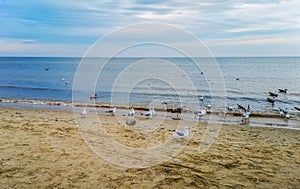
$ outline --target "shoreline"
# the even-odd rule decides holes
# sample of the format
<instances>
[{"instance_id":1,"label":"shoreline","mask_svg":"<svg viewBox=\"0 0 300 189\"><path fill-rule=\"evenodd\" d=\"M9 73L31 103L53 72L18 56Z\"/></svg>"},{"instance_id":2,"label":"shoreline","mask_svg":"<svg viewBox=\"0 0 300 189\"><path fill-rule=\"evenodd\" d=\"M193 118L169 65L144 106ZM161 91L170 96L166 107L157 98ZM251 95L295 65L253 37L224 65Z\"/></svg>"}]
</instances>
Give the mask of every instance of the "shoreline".
<instances>
[{"instance_id":1,"label":"shoreline","mask_svg":"<svg viewBox=\"0 0 300 189\"><path fill-rule=\"evenodd\" d=\"M137 106L132 106L118 105L114 106L109 104L83 103L78 103L55 101L26 100L26 99L0 99L0 107L6 107L24 109L30 109L53 110L60 110L72 112L81 112L84 107L88 112L100 114L105 114L105 110L115 107L119 109L117 115L124 115L128 112L129 108L133 107L138 114L149 110L149 107ZM273 113L251 112L250 121L246 125L255 127L259 127L282 128L287 129L300 130L300 114L291 114L291 118L287 120L281 115ZM242 111L236 108L232 111L226 112L226 115L223 111L213 109L207 110L207 114L201 118L200 122L206 122L220 124L242 125L241 120ZM176 119L176 114L172 114L171 112L173 108L167 107L154 109L158 112L159 116L156 116L160 119ZM181 119L187 121L197 121L194 117L194 110L183 108Z\"/></svg>"}]
</instances>

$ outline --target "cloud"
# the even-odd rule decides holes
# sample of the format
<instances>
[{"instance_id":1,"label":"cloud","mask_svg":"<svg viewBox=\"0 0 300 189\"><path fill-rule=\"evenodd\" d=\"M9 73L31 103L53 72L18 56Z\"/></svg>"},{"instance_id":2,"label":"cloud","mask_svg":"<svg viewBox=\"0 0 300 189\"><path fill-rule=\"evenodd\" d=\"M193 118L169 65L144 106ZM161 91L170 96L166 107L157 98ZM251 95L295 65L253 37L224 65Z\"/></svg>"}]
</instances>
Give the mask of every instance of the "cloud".
<instances>
[{"instance_id":1,"label":"cloud","mask_svg":"<svg viewBox=\"0 0 300 189\"><path fill-rule=\"evenodd\" d=\"M224 41L219 45L230 44L223 42L230 41L237 44L239 40L243 40L243 45L250 45L262 43L271 44L277 43L278 44L284 43L291 38L298 36L300 31L300 1L296 0L275 0L255 1L243 0L239 1L231 0L213 0L209 1L199 0L188 0L184 1L176 0L158 0L154 1L146 0L136 0L132 1L126 0L106 0L100 1L88 0L84 1L76 0L68 0L64 1L54 0L47 0L43 1L35 0L29 0L27 1L0 1L0 20L2 27L0 31L0 35L4 38L20 40L25 39L33 40L26 45L43 44L67 44L74 45L74 51L76 51L75 46L86 45L90 45L98 39L113 30L132 24L143 22L161 22L178 26L191 32L207 43L217 45L216 41ZM263 39L277 38L282 40L265 40ZM1 55L8 51L1 51ZM154 30L150 32L162 32Z\"/></svg>"}]
</instances>

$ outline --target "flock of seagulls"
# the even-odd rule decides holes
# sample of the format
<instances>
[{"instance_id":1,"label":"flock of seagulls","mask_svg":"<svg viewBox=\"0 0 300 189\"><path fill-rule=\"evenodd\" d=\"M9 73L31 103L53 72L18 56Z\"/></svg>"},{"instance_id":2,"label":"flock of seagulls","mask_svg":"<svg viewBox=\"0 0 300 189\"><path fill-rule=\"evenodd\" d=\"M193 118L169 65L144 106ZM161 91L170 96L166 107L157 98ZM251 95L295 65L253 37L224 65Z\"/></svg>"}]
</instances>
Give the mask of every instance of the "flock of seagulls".
<instances>
[{"instance_id":1,"label":"flock of seagulls","mask_svg":"<svg viewBox=\"0 0 300 189\"><path fill-rule=\"evenodd\" d=\"M238 109L242 109L244 111L241 116L241 124L248 123L250 118L251 112L251 107L249 104L246 109L244 106L237 104ZM126 123L128 126L132 126L136 125L136 121L134 117L135 116L135 112L134 108L130 108L130 109L127 114L123 115L127 117ZM287 93L287 89L278 89L278 93L273 93L275 92L269 92L269 97L266 97L268 101L274 104L274 103L276 99L279 95L277 94L280 93ZM206 108L200 109L196 111L194 111L194 120L198 117L200 122L200 120L203 116L207 114L207 109L209 109L212 107L209 103ZM178 137L187 137L189 133L188 131L188 127L185 127L184 130L174 130L173 132L173 136ZM152 117L156 115L156 111L153 107L148 109L148 111L140 113L140 115L146 118L154 118ZM176 107L178 108L173 107L175 108L171 109L171 113L176 113L176 118L173 119L181 119L181 115L183 110L181 107ZM278 114L283 116L285 119L289 119L292 116L288 113L287 109L283 109L279 107L279 109ZM111 115L116 115L116 111L117 111L116 107L111 108L113 109L109 109L104 112L108 114ZM87 114L86 108L85 110L84 108L80 115L81 118L85 118ZM233 111L235 107L231 106L227 106L226 110L231 111ZM90 99L94 99L98 98L97 94L93 94L95 95L90 96ZM161 103L165 105L169 104L163 100L162 99ZM199 100L204 100L204 96L199 96ZM63 78L62 80L65 81L65 85L70 83ZM300 107L294 107L296 110L300 111ZM227 112L225 109L224 113L226 114Z\"/></svg>"},{"instance_id":2,"label":"flock of seagulls","mask_svg":"<svg viewBox=\"0 0 300 189\"><path fill-rule=\"evenodd\" d=\"M269 97L267 97L267 101L273 104L275 103L276 99L278 96L278 94L273 92L269 92ZM282 93L286 94L288 89L278 89L278 93Z\"/></svg>"},{"instance_id":3,"label":"flock of seagulls","mask_svg":"<svg viewBox=\"0 0 300 189\"><path fill-rule=\"evenodd\" d=\"M273 106L275 102L277 97L280 96L277 94L280 93L286 94L288 90L289 89L278 89L278 93L276 93L270 92L269 93L269 97L267 97L267 101L271 103L272 103ZM279 115L281 115L286 119L288 119L292 116L288 113L287 109L282 109L280 106L278 111ZM296 107L293 108L297 110L300 111L300 108Z\"/></svg>"}]
</instances>

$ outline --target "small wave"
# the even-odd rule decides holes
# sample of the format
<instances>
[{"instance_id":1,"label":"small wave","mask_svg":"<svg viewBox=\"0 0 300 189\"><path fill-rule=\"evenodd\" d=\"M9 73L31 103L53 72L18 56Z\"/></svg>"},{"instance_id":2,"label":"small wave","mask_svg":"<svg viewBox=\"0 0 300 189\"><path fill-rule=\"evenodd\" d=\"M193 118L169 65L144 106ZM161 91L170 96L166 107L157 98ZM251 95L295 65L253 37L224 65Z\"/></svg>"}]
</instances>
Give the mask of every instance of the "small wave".
<instances>
[{"instance_id":1,"label":"small wave","mask_svg":"<svg viewBox=\"0 0 300 189\"><path fill-rule=\"evenodd\" d=\"M31 87L17 86L0 86L0 88L7 89L14 89L29 90L35 90L50 91L55 91L68 92L72 92L72 90L70 89L62 89L46 88Z\"/></svg>"}]
</instances>

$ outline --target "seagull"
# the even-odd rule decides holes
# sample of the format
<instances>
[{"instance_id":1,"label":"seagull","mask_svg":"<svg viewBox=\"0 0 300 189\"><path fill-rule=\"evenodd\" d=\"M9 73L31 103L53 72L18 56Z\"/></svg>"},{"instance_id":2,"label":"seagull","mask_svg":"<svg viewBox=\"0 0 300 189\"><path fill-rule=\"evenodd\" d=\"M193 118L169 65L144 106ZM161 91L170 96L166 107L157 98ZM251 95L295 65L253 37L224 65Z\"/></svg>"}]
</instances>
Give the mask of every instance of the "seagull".
<instances>
[{"instance_id":1,"label":"seagull","mask_svg":"<svg viewBox=\"0 0 300 189\"><path fill-rule=\"evenodd\" d=\"M204 97L203 96L199 96L199 100L202 101L204 100Z\"/></svg>"},{"instance_id":2,"label":"seagull","mask_svg":"<svg viewBox=\"0 0 300 189\"><path fill-rule=\"evenodd\" d=\"M194 118L195 119L197 115L199 118L200 121L200 118L206 114L207 114L207 113L205 109L201 110L198 110L194 112L195 115Z\"/></svg>"},{"instance_id":3,"label":"seagull","mask_svg":"<svg viewBox=\"0 0 300 189\"><path fill-rule=\"evenodd\" d=\"M65 81L66 86L67 85L71 83L69 81Z\"/></svg>"},{"instance_id":4,"label":"seagull","mask_svg":"<svg viewBox=\"0 0 300 189\"><path fill-rule=\"evenodd\" d=\"M238 109L242 109L242 110L246 111L246 108L241 105L237 104L238 108Z\"/></svg>"},{"instance_id":5,"label":"seagull","mask_svg":"<svg viewBox=\"0 0 300 189\"><path fill-rule=\"evenodd\" d=\"M271 92L269 92L269 96L274 97L278 97L278 94Z\"/></svg>"},{"instance_id":6,"label":"seagull","mask_svg":"<svg viewBox=\"0 0 300 189\"><path fill-rule=\"evenodd\" d=\"M279 107L279 114L284 116L285 119L289 119L291 117L287 110L285 110Z\"/></svg>"},{"instance_id":7,"label":"seagull","mask_svg":"<svg viewBox=\"0 0 300 189\"><path fill-rule=\"evenodd\" d=\"M279 113L278 111L279 115L284 115L285 114L283 109L279 107Z\"/></svg>"},{"instance_id":8,"label":"seagull","mask_svg":"<svg viewBox=\"0 0 300 189\"><path fill-rule=\"evenodd\" d=\"M267 97L267 101L273 104L275 103L275 101L274 97L272 98Z\"/></svg>"},{"instance_id":9,"label":"seagull","mask_svg":"<svg viewBox=\"0 0 300 189\"><path fill-rule=\"evenodd\" d=\"M289 113L288 112L285 116L285 119L289 119L291 117Z\"/></svg>"},{"instance_id":10,"label":"seagull","mask_svg":"<svg viewBox=\"0 0 300 189\"><path fill-rule=\"evenodd\" d=\"M184 137L188 136L189 132L188 134L188 127L186 127L185 126L184 131L176 130L174 131L173 136L180 137Z\"/></svg>"},{"instance_id":11,"label":"seagull","mask_svg":"<svg viewBox=\"0 0 300 189\"><path fill-rule=\"evenodd\" d=\"M157 114L155 110L154 109L153 107L151 111L152 112L152 116L156 116Z\"/></svg>"},{"instance_id":12,"label":"seagull","mask_svg":"<svg viewBox=\"0 0 300 189\"><path fill-rule=\"evenodd\" d=\"M248 105L246 111L246 112L250 112L251 111L251 107L252 106Z\"/></svg>"},{"instance_id":13,"label":"seagull","mask_svg":"<svg viewBox=\"0 0 300 189\"><path fill-rule=\"evenodd\" d=\"M242 114L241 118L242 116L242 123L245 123L249 121L251 112L251 107L249 104L246 110L245 108L245 112Z\"/></svg>"},{"instance_id":14,"label":"seagull","mask_svg":"<svg viewBox=\"0 0 300 189\"><path fill-rule=\"evenodd\" d=\"M150 110L148 111L140 114L142 115L149 118L149 117L153 118L151 117L157 114L156 113L153 107L152 109L148 109Z\"/></svg>"},{"instance_id":15,"label":"seagull","mask_svg":"<svg viewBox=\"0 0 300 189\"><path fill-rule=\"evenodd\" d=\"M93 94L95 95L90 96L90 99L94 99L98 98L97 94Z\"/></svg>"},{"instance_id":16,"label":"seagull","mask_svg":"<svg viewBox=\"0 0 300 189\"><path fill-rule=\"evenodd\" d=\"M244 115L240 116L244 119L248 119L250 115L250 112L246 112L242 114Z\"/></svg>"},{"instance_id":17,"label":"seagull","mask_svg":"<svg viewBox=\"0 0 300 189\"><path fill-rule=\"evenodd\" d=\"M80 117L82 118L85 118L87 113L86 109L82 109L84 110L80 113Z\"/></svg>"},{"instance_id":18,"label":"seagull","mask_svg":"<svg viewBox=\"0 0 300 189\"><path fill-rule=\"evenodd\" d=\"M232 111L234 109L233 106L229 106L228 105L227 110Z\"/></svg>"},{"instance_id":19,"label":"seagull","mask_svg":"<svg viewBox=\"0 0 300 189\"><path fill-rule=\"evenodd\" d=\"M127 116L134 116L135 112L134 108L131 108L127 114Z\"/></svg>"},{"instance_id":20,"label":"seagull","mask_svg":"<svg viewBox=\"0 0 300 189\"><path fill-rule=\"evenodd\" d=\"M207 107L209 109L213 106L210 104L208 104Z\"/></svg>"},{"instance_id":21,"label":"seagull","mask_svg":"<svg viewBox=\"0 0 300 189\"><path fill-rule=\"evenodd\" d=\"M287 93L287 90L289 89L278 89L278 92L281 93Z\"/></svg>"},{"instance_id":22,"label":"seagull","mask_svg":"<svg viewBox=\"0 0 300 189\"><path fill-rule=\"evenodd\" d=\"M115 115L116 111L116 107L114 107L114 108L106 111L106 113L108 113L112 115Z\"/></svg>"},{"instance_id":23,"label":"seagull","mask_svg":"<svg viewBox=\"0 0 300 189\"><path fill-rule=\"evenodd\" d=\"M300 111L300 108L295 106L294 108L299 111Z\"/></svg>"},{"instance_id":24,"label":"seagull","mask_svg":"<svg viewBox=\"0 0 300 189\"><path fill-rule=\"evenodd\" d=\"M165 105L169 104L166 102L168 101L163 100L161 100L161 103Z\"/></svg>"}]
</instances>

